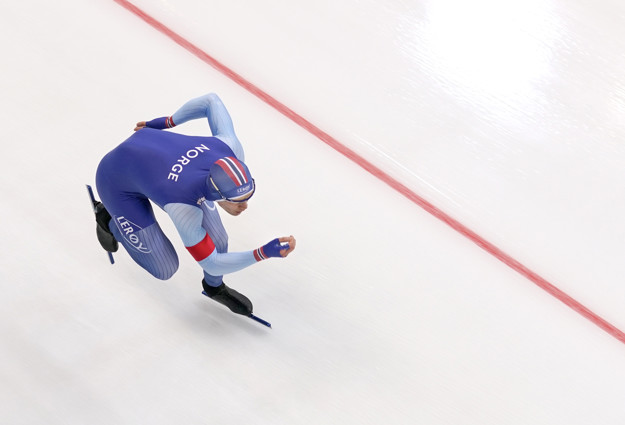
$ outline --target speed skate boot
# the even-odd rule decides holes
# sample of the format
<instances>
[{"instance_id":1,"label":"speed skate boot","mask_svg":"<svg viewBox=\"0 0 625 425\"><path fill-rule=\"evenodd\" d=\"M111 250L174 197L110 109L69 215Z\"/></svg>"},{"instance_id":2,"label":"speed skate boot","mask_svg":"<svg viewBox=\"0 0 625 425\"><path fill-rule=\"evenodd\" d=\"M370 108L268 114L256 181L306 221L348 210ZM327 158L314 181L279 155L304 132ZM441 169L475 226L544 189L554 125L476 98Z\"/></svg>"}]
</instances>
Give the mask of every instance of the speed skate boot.
<instances>
[{"instance_id":1,"label":"speed skate boot","mask_svg":"<svg viewBox=\"0 0 625 425\"><path fill-rule=\"evenodd\" d=\"M227 286L222 281L222 284L216 287L211 286L206 283L204 279L202 281L202 285L204 289L204 294L210 298L228 307L232 312L246 316L250 316L253 311L253 307L251 301L245 296Z\"/></svg>"},{"instance_id":2,"label":"speed skate boot","mask_svg":"<svg viewBox=\"0 0 625 425\"><path fill-rule=\"evenodd\" d=\"M110 230L108 223L111 219L111 216L102 203L98 201L94 201L94 213L95 211L97 225L96 230L97 237L102 247L109 252L116 252L118 249L118 242Z\"/></svg>"}]
</instances>

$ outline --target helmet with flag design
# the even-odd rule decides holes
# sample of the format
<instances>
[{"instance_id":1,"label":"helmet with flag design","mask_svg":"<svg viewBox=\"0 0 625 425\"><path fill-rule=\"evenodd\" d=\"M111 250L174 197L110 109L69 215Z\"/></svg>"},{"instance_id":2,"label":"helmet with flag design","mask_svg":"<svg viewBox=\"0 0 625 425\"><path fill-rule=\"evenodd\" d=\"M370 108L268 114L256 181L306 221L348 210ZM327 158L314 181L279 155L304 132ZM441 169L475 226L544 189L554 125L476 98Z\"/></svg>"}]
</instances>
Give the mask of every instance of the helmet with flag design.
<instances>
[{"instance_id":1,"label":"helmet with flag design","mask_svg":"<svg viewBox=\"0 0 625 425\"><path fill-rule=\"evenodd\" d=\"M230 202L244 202L251 198L255 190L255 183L246 165L241 161L234 157L224 157L215 162L211 167L207 179L207 185L210 193L217 201L224 200Z\"/></svg>"}]
</instances>

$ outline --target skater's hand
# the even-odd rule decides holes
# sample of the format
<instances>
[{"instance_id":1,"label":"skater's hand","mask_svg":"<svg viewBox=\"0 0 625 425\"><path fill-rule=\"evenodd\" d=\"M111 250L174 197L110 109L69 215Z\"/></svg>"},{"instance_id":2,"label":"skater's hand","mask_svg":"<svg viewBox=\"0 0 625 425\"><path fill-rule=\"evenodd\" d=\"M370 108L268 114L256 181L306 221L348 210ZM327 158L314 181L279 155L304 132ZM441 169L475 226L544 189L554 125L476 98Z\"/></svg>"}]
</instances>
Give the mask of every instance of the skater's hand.
<instances>
[{"instance_id":1,"label":"skater's hand","mask_svg":"<svg viewBox=\"0 0 625 425\"><path fill-rule=\"evenodd\" d=\"M134 131L137 131L146 127L146 121L141 121L137 123L135 129L134 127Z\"/></svg>"},{"instance_id":2,"label":"skater's hand","mask_svg":"<svg viewBox=\"0 0 625 425\"><path fill-rule=\"evenodd\" d=\"M279 242L284 246L287 248L285 249L280 250L280 254L282 257L286 257L294 250L296 246L296 241L295 239L292 235L288 237L283 237L279 238Z\"/></svg>"},{"instance_id":3,"label":"skater's hand","mask_svg":"<svg viewBox=\"0 0 625 425\"><path fill-rule=\"evenodd\" d=\"M285 237L277 238L273 240L257 250L255 253L257 260L261 261L260 260L271 257L285 257L289 255L295 248L296 242L294 236Z\"/></svg>"}]
</instances>

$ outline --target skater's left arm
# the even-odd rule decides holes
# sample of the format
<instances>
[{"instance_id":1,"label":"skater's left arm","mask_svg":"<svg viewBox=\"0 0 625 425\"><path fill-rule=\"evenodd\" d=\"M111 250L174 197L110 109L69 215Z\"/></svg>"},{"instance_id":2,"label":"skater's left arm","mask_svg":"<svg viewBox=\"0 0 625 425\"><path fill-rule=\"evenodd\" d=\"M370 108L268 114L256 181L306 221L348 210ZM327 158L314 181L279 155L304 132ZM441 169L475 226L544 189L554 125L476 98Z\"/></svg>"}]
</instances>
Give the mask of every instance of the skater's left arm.
<instances>
[{"instance_id":1,"label":"skater's left arm","mask_svg":"<svg viewBox=\"0 0 625 425\"><path fill-rule=\"evenodd\" d=\"M238 271L258 262L271 257L287 257L295 248L295 240L292 236L275 239L267 244L253 251L218 253L216 247L210 236L202 226L203 212L200 208L184 204L175 203L165 205L164 209L172 219L187 249L205 271L210 275L218 276Z\"/></svg>"}]
</instances>

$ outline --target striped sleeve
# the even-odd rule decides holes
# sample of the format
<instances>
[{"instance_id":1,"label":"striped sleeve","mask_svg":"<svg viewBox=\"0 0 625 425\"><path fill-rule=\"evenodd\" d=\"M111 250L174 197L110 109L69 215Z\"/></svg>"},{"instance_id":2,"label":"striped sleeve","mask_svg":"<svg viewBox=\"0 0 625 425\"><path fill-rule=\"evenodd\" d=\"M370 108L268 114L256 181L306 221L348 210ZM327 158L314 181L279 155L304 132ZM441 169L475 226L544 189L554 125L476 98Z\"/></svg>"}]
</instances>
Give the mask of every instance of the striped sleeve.
<instances>
[{"instance_id":1,"label":"striped sleeve","mask_svg":"<svg viewBox=\"0 0 625 425\"><path fill-rule=\"evenodd\" d=\"M257 248L259 249L254 250L254 258L255 258L257 262L264 260L268 258L265 254L263 248L264 247Z\"/></svg>"}]
</instances>

